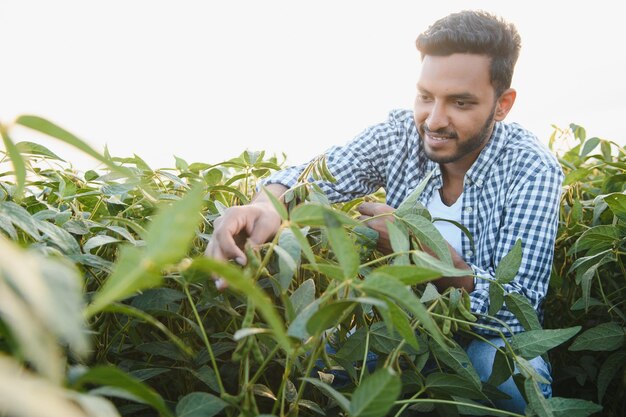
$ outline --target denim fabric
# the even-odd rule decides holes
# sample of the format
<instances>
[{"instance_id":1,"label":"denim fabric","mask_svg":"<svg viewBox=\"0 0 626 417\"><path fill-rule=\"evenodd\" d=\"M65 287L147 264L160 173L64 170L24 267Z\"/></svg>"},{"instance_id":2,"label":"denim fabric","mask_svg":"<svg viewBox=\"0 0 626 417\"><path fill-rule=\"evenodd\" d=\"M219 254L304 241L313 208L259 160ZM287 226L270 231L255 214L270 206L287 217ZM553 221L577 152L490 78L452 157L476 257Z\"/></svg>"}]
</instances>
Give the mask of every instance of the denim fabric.
<instances>
[{"instance_id":1,"label":"denim fabric","mask_svg":"<svg viewBox=\"0 0 626 417\"><path fill-rule=\"evenodd\" d=\"M482 381L487 381L490 377L496 352L496 348L485 341L479 340L472 340L466 348L466 351L472 364ZM526 403L514 382L512 376L497 388L512 398L505 400L495 400L496 408L522 414L523 414L526 407ZM530 362L537 372L548 381L552 381L550 364L546 362L543 358L539 356L531 360ZM549 398L552 396L552 388L550 384L539 384L544 397ZM488 341L496 346L501 347L505 344L501 338L492 338Z\"/></svg>"},{"instance_id":2,"label":"denim fabric","mask_svg":"<svg viewBox=\"0 0 626 417\"><path fill-rule=\"evenodd\" d=\"M496 352L495 346L500 347L504 346L504 341L500 338L489 338L487 342L480 340L472 340L465 349L472 364L480 378L484 382L488 381L491 373ZM507 381L496 388L511 397L509 400L494 400L496 408L520 414L525 414L526 403L511 376ZM529 361L539 375L552 383L551 370L551 366L540 356ZM337 389L343 388L351 383L350 379L346 371L340 370L324 370L324 372L332 374L334 378L332 386ZM371 374L375 369L377 361L377 355L372 352L368 352L366 360L366 365ZM551 384L539 384L541 391L546 399L552 397L552 389ZM316 368L313 373L324 369L324 362L319 359L316 363ZM326 349L327 353L332 355L336 352L334 348L327 344ZM427 364L426 369L431 368L431 364Z\"/></svg>"}]
</instances>

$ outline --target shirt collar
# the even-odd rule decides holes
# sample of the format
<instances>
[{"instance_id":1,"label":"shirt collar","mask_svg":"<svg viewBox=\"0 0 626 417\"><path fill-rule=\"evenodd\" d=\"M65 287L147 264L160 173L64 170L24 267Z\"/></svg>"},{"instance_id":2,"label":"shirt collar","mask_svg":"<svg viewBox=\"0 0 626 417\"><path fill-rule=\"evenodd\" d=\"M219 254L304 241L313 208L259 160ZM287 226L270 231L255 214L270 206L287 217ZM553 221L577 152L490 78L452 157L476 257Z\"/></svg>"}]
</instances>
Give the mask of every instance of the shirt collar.
<instances>
[{"instance_id":1,"label":"shirt collar","mask_svg":"<svg viewBox=\"0 0 626 417\"><path fill-rule=\"evenodd\" d=\"M472 183L480 187L481 187L491 170L491 168L498 156L505 147L506 143L506 125L500 122L496 122L490 139L483 149L466 174L466 179L467 183Z\"/></svg>"}]
</instances>

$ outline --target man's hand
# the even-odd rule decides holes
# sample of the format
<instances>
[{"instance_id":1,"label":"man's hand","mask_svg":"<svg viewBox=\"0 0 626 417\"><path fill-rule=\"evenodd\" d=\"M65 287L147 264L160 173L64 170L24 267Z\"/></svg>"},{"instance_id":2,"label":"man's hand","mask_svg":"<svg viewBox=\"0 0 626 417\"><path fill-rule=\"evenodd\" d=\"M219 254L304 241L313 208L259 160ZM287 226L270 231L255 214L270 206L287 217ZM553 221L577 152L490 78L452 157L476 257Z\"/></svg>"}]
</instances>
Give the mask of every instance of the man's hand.
<instances>
[{"instance_id":1,"label":"man's hand","mask_svg":"<svg viewBox=\"0 0 626 417\"><path fill-rule=\"evenodd\" d=\"M361 214L358 219L364 221L367 226L378 232L379 236L377 247L383 254L389 254L393 252L386 223L388 221L393 222L394 218L392 214L395 210L394 208L383 203L367 202L363 202L356 208Z\"/></svg>"},{"instance_id":2,"label":"man's hand","mask_svg":"<svg viewBox=\"0 0 626 417\"><path fill-rule=\"evenodd\" d=\"M247 257L243 250L244 244L248 241L254 245L260 245L272 239L279 230L282 220L273 205L265 195L259 194L251 204L243 206L234 206L227 209L222 216L215 220L213 234L205 252L205 256L224 261L234 259L237 263L243 266L247 264ZM278 197L287 189L283 186L275 185L267 189ZM218 289L226 288L226 283L218 277L214 277Z\"/></svg>"}]
</instances>

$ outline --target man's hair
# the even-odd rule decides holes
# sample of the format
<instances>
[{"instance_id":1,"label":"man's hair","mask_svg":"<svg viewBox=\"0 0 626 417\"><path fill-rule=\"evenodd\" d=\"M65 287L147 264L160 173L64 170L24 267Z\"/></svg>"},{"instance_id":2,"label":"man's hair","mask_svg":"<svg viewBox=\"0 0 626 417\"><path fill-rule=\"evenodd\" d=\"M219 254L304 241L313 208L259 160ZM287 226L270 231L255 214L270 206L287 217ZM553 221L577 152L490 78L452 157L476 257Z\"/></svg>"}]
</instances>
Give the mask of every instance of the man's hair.
<instances>
[{"instance_id":1,"label":"man's hair","mask_svg":"<svg viewBox=\"0 0 626 417\"><path fill-rule=\"evenodd\" d=\"M421 54L422 60L426 55L439 56L447 56L456 53L465 53L486 55L491 58L490 75L490 80L497 97L511 86L514 68L519 55L521 44L521 39L515 26L498 17L483 11L475 11L467 10L452 14L440 19L433 24L417 38L416 45Z\"/></svg>"}]
</instances>

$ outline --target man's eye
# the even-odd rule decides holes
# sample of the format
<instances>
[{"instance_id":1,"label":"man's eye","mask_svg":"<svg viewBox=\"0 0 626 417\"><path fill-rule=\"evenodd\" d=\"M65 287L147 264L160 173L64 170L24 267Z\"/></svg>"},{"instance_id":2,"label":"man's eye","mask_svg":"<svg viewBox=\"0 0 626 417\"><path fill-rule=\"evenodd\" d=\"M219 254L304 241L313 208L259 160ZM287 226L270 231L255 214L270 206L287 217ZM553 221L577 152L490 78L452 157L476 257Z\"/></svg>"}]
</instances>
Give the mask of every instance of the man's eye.
<instances>
[{"instance_id":1,"label":"man's eye","mask_svg":"<svg viewBox=\"0 0 626 417\"><path fill-rule=\"evenodd\" d=\"M465 107L469 104L466 101L458 100L457 99L456 104L459 107Z\"/></svg>"},{"instance_id":2,"label":"man's eye","mask_svg":"<svg viewBox=\"0 0 626 417\"><path fill-rule=\"evenodd\" d=\"M426 102L430 100L430 97L426 95L422 94L421 94L419 95L418 96L419 100L423 102Z\"/></svg>"}]
</instances>

